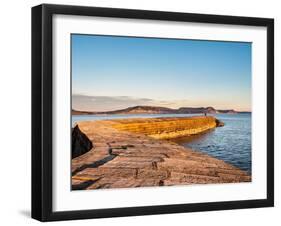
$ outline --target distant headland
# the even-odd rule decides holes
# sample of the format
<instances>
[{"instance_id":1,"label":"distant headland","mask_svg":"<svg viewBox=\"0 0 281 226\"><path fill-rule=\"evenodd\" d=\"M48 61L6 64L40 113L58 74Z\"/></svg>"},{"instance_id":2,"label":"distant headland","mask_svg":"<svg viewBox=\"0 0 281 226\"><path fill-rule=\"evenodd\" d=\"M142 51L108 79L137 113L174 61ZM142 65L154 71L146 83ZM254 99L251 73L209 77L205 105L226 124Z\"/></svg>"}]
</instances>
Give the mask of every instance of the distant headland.
<instances>
[{"instance_id":1,"label":"distant headland","mask_svg":"<svg viewBox=\"0 0 281 226\"><path fill-rule=\"evenodd\" d=\"M222 114L220 113L229 114L247 113L251 113L252 112L242 111L237 111L233 109L228 109L224 110L216 109L212 107L183 107L176 109L169 108L165 107L151 106L135 106L133 107L128 107L128 108L111 111L96 112L94 111L81 111L76 109L72 109L72 115L89 115L93 114L97 115L122 114L205 114L203 113L212 114Z\"/></svg>"}]
</instances>

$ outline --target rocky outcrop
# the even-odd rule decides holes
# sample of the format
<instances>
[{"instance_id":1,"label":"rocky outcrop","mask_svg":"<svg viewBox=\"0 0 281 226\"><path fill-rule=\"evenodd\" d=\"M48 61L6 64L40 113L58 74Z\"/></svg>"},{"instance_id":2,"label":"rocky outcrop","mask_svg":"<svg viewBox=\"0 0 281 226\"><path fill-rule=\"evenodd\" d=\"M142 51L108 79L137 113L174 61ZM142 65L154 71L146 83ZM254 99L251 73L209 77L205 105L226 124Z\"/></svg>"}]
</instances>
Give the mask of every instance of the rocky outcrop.
<instances>
[{"instance_id":1,"label":"rocky outcrop","mask_svg":"<svg viewBox=\"0 0 281 226\"><path fill-rule=\"evenodd\" d=\"M217 119L215 121L216 123L216 127L223 127L225 125L224 122L221 121Z\"/></svg>"},{"instance_id":2,"label":"rocky outcrop","mask_svg":"<svg viewBox=\"0 0 281 226\"><path fill-rule=\"evenodd\" d=\"M91 150L93 147L92 143L86 135L79 129L79 128L77 124L72 130L72 158L74 158L79 156Z\"/></svg>"},{"instance_id":3,"label":"rocky outcrop","mask_svg":"<svg viewBox=\"0 0 281 226\"><path fill-rule=\"evenodd\" d=\"M80 129L89 139L96 146L88 152L76 158L72 159L72 189L88 189L121 188L155 186L178 185L197 184L224 183L229 183L246 182L251 181L251 177L245 172L225 162L196 151L180 146L177 144L169 141L156 139L147 135L113 128L120 120L105 120L103 121L79 122L78 124Z\"/></svg>"}]
</instances>

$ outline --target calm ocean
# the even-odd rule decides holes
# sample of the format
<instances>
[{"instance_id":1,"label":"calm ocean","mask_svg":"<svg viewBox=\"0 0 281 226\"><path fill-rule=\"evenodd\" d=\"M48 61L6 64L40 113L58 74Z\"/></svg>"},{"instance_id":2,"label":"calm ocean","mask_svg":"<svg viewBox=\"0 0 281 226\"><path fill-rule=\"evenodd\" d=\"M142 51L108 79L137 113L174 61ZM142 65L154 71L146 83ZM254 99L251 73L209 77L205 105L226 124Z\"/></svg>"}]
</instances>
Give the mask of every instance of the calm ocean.
<instances>
[{"instance_id":1,"label":"calm ocean","mask_svg":"<svg viewBox=\"0 0 281 226\"><path fill-rule=\"evenodd\" d=\"M225 127L219 127L200 135L176 139L172 140L179 144L210 155L229 163L239 168L247 171L251 174L251 114L246 113L244 114L218 114L214 116L225 123ZM187 117L194 116L191 114L141 114L136 115L108 115L104 116L90 115L78 115L72 116L72 126L79 121L84 121L99 120L123 118L135 118L167 117Z\"/></svg>"}]
</instances>

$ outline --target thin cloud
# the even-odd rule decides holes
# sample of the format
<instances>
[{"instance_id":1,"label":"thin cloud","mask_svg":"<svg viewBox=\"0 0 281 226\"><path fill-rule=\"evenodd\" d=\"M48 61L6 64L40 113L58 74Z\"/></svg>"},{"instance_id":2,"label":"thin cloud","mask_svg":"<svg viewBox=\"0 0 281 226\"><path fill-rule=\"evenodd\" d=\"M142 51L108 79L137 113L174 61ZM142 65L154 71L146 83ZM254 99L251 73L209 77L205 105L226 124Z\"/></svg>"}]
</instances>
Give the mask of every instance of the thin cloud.
<instances>
[{"instance_id":1,"label":"thin cloud","mask_svg":"<svg viewBox=\"0 0 281 226\"><path fill-rule=\"evenodd\" d=\"M114 110L121 109L138 105L158 105L160 104L162 106L161 102L153 100L154 99L144 98L140 98L125 96L93 96L79 95L75 94L77 95L72 95L72 108L76 110L91 111L109 111Z\"/></svg>"},{"instance_id":2,"label":"thin cloud","mask_svg":"<svg viewBox=\"0 0 281 226\"><path fill-rule=\"evenodd\" d=\"M78 94L74 94L72 97L72 108L76 110L87 111L109 111L122 109L126 108L140 105L145 106L151 106L166 107L176 109L183 107L206 107L211 106L217 109L227 109L244 110L237 107L232 107L226 104L222 103L218 101L196 100L194 99L190 100L186 99L180 100L157 100L146 98L142 98L126 96L90 96ZM247 108L244 109L248 110Z\"/></svg>"}]
</instances>

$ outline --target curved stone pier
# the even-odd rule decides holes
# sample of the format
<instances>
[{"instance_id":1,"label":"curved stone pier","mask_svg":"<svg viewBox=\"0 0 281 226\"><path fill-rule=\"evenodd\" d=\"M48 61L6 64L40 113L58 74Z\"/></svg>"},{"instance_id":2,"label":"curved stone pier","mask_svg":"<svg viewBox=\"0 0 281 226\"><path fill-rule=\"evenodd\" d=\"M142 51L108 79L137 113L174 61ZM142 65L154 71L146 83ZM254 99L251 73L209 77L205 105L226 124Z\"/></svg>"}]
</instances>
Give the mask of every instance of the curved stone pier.
<instances>
[{"instance_id":1,"label":"curved stone pier","mask_svg":"<svg viewBox=\"0 0 281 226\"><path fill-rule=\"evenodd\" d=\"M167 138L169 132L174 133L176 132L171 130L171 125L176 125L176 130L188 130L180 126L185 123L188 124L183 118L175 118L171 119L166 118L162 119L140 119L110 120L81 122L77 123L79 128L93 144L93 148L86 153L76 158L72 159L72 190L83 189L118 188L173 185L194 184L223 183L250 182L251 178L246 172L222 161L202 153L185 148L175 143L163 140L159 130L163 130ZM161 120L166 126L157 128L157 133L146 130L148 127L137 125L136 124L132 127L125 125L137 123L144 123L146 120L149 124L149 127L160 125ZM192 120L193 126L197 123L201 125L203 116ZM139 131L132 131L132 128L143 128L147 133ZM191 126L187 129L192 132L195 128ZM179 119L178 123L174 123Z\"/></svg>"}]
</instances>

